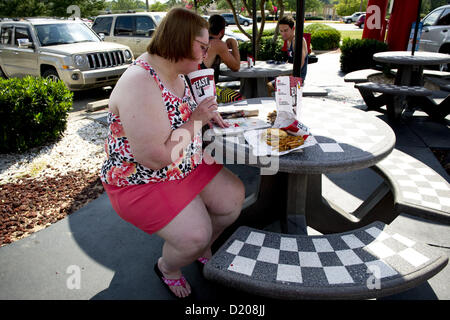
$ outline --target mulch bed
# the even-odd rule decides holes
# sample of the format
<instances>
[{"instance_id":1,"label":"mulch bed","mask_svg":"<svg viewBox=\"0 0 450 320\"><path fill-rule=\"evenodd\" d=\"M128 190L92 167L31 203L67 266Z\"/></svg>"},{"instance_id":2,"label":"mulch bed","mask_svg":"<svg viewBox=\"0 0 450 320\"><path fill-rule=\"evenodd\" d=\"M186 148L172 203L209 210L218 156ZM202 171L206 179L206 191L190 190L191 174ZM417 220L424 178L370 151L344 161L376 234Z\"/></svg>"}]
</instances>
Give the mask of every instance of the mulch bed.
<instances>
[{"instance_id":1,"label":"mulch bed","mask_svg":"<svg viewBox=\"0 0 450 320\"><path fill-rule=\"evenodd\" d=\"M27 236L54 223L79 209L102 194L104 190L97 173L90 173L80 169L71 173L42 180L34 179L26 177L15 183L8 183L0 186L0 247Z\"/></svg>"}]
</instances>

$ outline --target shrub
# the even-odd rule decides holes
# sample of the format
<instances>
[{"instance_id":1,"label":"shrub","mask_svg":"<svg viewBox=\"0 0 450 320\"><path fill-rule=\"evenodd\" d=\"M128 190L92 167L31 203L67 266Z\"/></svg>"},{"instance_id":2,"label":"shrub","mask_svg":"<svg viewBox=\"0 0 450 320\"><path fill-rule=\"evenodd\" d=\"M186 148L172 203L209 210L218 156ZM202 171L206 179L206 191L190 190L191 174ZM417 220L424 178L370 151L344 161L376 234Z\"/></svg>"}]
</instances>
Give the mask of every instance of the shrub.
<instances>
[{"instance_id":1,"label":"shrub","mask_svg":"<svg viewBox=\"0 0 450 320\"><path fill-rule=\"evenodd\" d=\"M312 23L304 28L304 32L313 34L318 31L321 30L336 30L336 29L332 27L322 23Z\"/></svg>"},{"instance_id":2,"label":"shrub","mask_svg":"<svg viewBox=\"0 0 450 320\"><path fill-rule=\"evenodd\" d=\"M274 60L279 61L283 60L283 54L281 50L283 46L283 41L280 36L275 44L272 41L273 36L261 37L260 49L256 60ZM239 48L241 61L246 61L247 57L247 54L252 52L252 44L250 40L246 42L240 43Z\"/></svg>"},{"instance_id":3,"label":"shrub","mask_svg":"<svg viewBox=\"0 0 450 320\"><path fill-rule=\"evenodd\" d=\"M341 35L339 31L338 31L334 29L330 30L318 30L311 35L311 45L313 49L318 50L330 50L334 49L339 48L340 39Z\"/></svg>"},{"instance_id":4,"label":"shrub","mask_svg":"<svg viewBox=\"0 0 450 320\"><path fill-rule=\"evenodd\" d=\"M340 38L341 36L340 32L336 30L336 29L325 24L319 23L314 23L305 27L304 32L311 34L311 45L313 49L318 50L329 50L334 49L339 47Z\"/></svg>"},{"instance_id":5,"label":"shrub","mask_svg":"<svg viewBox=\"0 0 450 320\"><path fill-rule=\"evenodd\" d=\"M36 78L28 76L23 78L0 79L0 153L11 152L23 152L31 148L43 145L47 143L55 141L60 138L66 127L68 114L72 104L73 93L68 90L62 81L55 82L44 78Z\"/></svg>"},{"instance_id":6,"label":"shrub","mask_svg":"<svg viewBox=\"0 0 450 320\"><path fill-rule=\"evenodd\" d=\"M341 69L344 73L346 73L358 70L370 68L375 68L376 63L373 59L373 54L380 52L387 51L388 47L386 43L377 40L371 39L355 39L345 38L341 46L341 55L340 59Z\"/></svg>"}]
</instances>

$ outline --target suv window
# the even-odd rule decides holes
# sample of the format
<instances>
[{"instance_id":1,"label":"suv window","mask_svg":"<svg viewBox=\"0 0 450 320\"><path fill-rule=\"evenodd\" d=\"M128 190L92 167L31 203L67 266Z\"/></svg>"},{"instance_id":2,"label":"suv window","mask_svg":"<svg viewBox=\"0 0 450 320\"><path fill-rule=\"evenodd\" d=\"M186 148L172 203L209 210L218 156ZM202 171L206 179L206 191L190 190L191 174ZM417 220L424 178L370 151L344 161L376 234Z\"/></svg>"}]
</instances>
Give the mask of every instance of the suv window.
<instances>
[{"instance_id":1,"label":"suv window","mask_svg":"<svg viewBox=\"0 0 450 320\"><path fill-rule=\"evenodd\" d=\"M151 36L150 31L155 29L155 25L153 21L148 17L144 16L137 16L136 19L136 24L135 32L134 32L136 36L143 36L147 37Z\"/></svg>"},{"instance_id":2,"label":"suv window","mask_svg":"<svg viewBox=\"0 0 450 320\"><path fill-rule=\"evenodd\" d=\"M5 26L1 28L0 43L3 44L7 44L12 45L12 41L13 27L11 26Z\"/></svg>"},{"instance_id":3,"label":"suv window","mask_svg":"<svg viewBox=\"0 0 450 320\"><path fill-rule=\"evenodd\" d=\"M115 26L114 35L121 35L132 36L133 34L133 17L129 16L124 16L122 17L117 17Z\"/></svg>"},{"instance_id":4,"label":"suv window","mask_svg":"<svg viewBox=\"0 0 450 320\"><path fill-rule=\"evenodd\" d=\"M437 23L437 25L450 25L450 8L448 9L446 9L442 15Z\"/></svg>"},{"instance_id":5,"label":"suv window","mask_svg":"<svg viewBox=\"0 0 450 320\"><path fill-rule=\"evenodd\" d=\"M100 41L93 30L92 30L83 23L69 23L65 24L61 23L56 24L36 25L35 28L38 38L43 47L44 46L73 43L86 42L98 42Z\"/></svg>"},{"instance_id":6,"label":"suv window","mask_svg":"<svg viewBox=\"0 0 450 320\"><path fill-rule=\"evenodd\" d=\"M95 19L94 23L92 27L92 28L97 34L102 33L106 35L107 36L109 36L110 32L111 26L113 19L112 17L102 17Z\"/></svg>"},{"instance_id":7,"label":"suv window","mask_svg":"<svg viewBox=\"0 0 450 320\"><path fill-rule=\"evenodd\" d=\"M29 37L29 32L27 28L25 27L16 27L15 30L15 45L18 46L19 44L19 39L26 39L30 42L32 42L30 35Z\"/></svg>"},{"instance_id":8,"label":"suv window","mask_svg":"<svg viewBox=\"0 0 450 320\"><path fill-rule=\"evenodd\" d=\"M423 22L423 26L431 26L435 25L436 22L441 14L443 10L438 10L434 12L433 12L427 17L425 18Z\"/></svg>"}]
</instances>

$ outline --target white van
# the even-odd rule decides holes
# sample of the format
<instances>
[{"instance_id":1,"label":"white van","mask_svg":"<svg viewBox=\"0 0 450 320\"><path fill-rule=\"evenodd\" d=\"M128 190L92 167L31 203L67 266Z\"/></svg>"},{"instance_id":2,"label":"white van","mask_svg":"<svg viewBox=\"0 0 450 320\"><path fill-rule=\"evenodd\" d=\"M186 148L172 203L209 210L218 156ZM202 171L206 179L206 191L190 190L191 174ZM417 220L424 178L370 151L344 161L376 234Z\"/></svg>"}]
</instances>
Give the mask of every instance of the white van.
<instances>
[{"instance_id":1,"label":"white van","mask_svg":"<svg viewBox=\"0 0 450 320\"><path fill-rule=\"evenodd\" d=\"M113 42L125 45L131 48L131 49L135 58L144 53L157 26L158 25L157 20L152 12L139 12L135 13L128 13L99 15L95 19L92 28L100 37L109 42Z\"/></svg>"}]
</instances>

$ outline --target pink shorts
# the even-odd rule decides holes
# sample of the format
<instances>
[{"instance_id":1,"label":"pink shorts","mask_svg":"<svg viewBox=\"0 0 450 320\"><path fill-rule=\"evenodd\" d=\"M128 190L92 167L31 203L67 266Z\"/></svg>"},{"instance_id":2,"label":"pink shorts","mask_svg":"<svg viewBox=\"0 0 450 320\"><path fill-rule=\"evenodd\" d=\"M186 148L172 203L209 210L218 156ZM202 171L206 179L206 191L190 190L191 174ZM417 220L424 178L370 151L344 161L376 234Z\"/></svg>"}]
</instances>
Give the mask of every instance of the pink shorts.
<instances>
[{"instance_id":1,"label":"pink shorts","mask_svg":"<svg viewBox=\"0 0 450 320\"><path fill-rule=\"evenodd\" d=\"M103 185L108 195L113 208L122 219L134 225L148 234L152 234L160 230L164 227L193 200L224 166L217 164L208 165L203 162L184 179L157 183L150 183L139 185L132 185L124 187L119 187L103 183Z\"/></svg>"}]
</instances>

